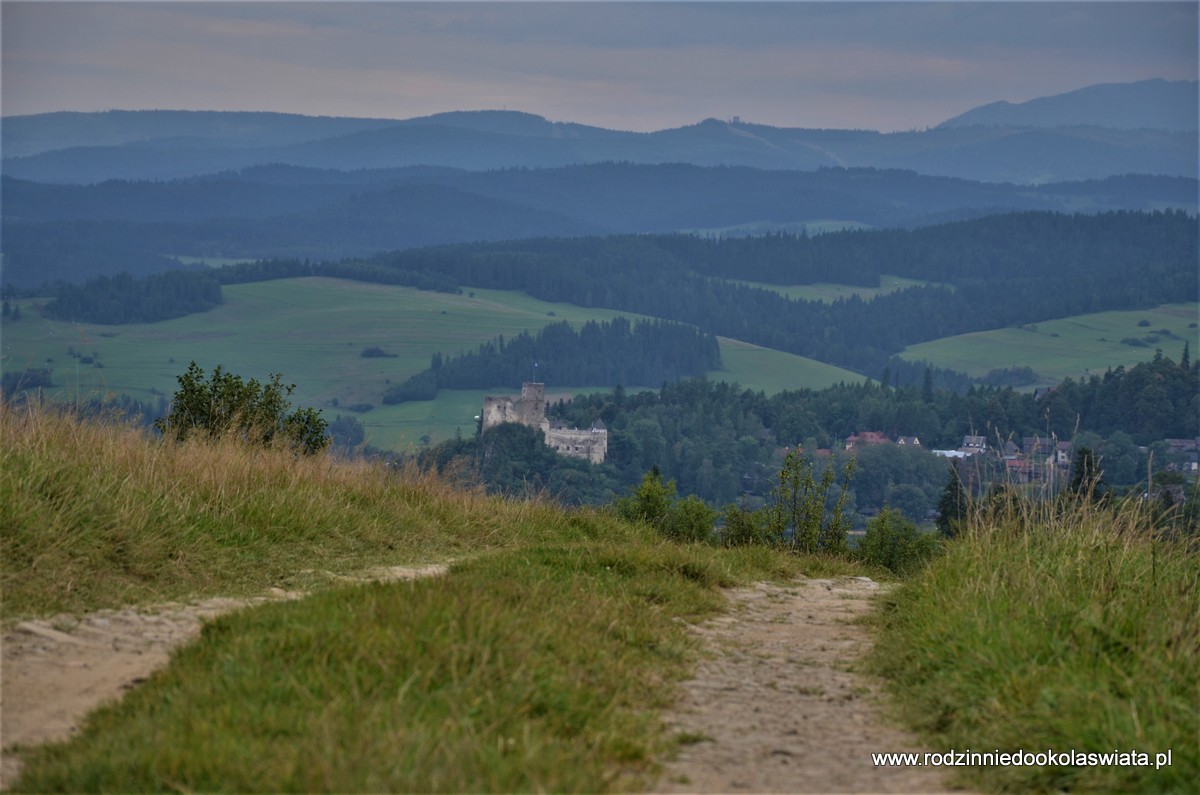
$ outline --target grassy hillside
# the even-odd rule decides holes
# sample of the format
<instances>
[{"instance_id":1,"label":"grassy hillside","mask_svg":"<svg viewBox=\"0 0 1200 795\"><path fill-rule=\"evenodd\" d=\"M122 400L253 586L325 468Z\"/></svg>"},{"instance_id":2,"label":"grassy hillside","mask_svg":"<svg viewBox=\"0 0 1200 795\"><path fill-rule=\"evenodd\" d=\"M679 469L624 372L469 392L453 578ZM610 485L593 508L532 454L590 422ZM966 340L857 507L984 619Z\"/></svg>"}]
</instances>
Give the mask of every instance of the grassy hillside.
<instances>
[{"instance_id":1,"label":"grassy hillside","mask_svg":"<svg viewBox=\"0 0 1200 795\"><path fill-rule=\"evenodd\" d=\"M1105 312L1064 318L1025 326L956 336L909 347L902 354L903 358L929 361L934 365L964 372L976 377L986 375L991 369L1029 366L1039 375L1039 381L1028 388L1053 385L1068 377L1076 379L1103 374L1109 367L1130 366L1153 357L1154 349L1160 348L1173 359L1178 360L1185 342L1189 342L1193 358L1200 347L1200 303L1166 304L1150 310Z\"/></svg>"},{"instance_id":2,"label":"grassy hillside","mask_svg":"<svg viewBox=\"0 0 1200 795\"><path fill-rule=\"evenodd\" d=\"M231 371L262 378L275 371L297 385L296 401L322 409L331 418L353 404L370 403L377 409L360 416L373 445L390 450L413 446L426 434L434 441L472 433L484 392L448 393L433 402L383 407L381 397L386 388L429 366L433 352L454 355L502 334L508 337L566 319L574 324L631 314L541 301L516 292L473 290L461 296L325 278L308 278L225 286L225 304L207 313L157 323L108 326L53 321L40 316L30 301L21 301L22 320L3 324L3 365L6 371L38 366L50 359L58 396L65 398L112 391L145 400L174 394L177 377L194 358L206 370L220 364ZM861 378L854 373L795 356L722 339L722 354L727 370L711 373L709 377L769 391L807 386L816 388ZM361 358L363 348L379 346L396 358ZM549 383L553 393L570 396L581 389L578 385ZM69 349L94 358L101 366L82 364L67 354ZM659 388L662 384L630 385L626 388Z\"/></svg>"},{"instance_id":3,"label":"grassy hillside","mask_svg":"<svg viewBox=\"0 0 1200 795\"><path fill-rule=\"evenodd\" d=\"M936 283L885 274L880 277L880 286L876 288L862 287L851 285L828 283L820 283L805 285L783 286L756 282L742 281L738 283L773 291L788 298L800 300L832 302L840 298L847 298L857 296L864 300L870 300L878 296L900 291L909 287L931 285Z\"/></svg>"},{"instance_id":4,"label":"grassy hillside","mask_svg":"<svg viewBox=\"0 0 1200 795\"><path fill-rule=\"evenodd\" d=\"M1018 501L972 516L966 535L948 546L945 555L888 597L880 613L880 637L873 654L873 668L888 678L903 715L921 734L929 751L1110 754L1135 752L1147 756L1105 761L975 765L956 769L972 786L999 792L1194 793L1200 762L1200 562L1195 534L1187 541L1155 538L1148 509L1137 500L1116 508L1084 502L1072 506Z\"/></svg>"},{"instance_id":5,"label":"grassy hillside","mask_svg":"<svg viewBox=\"0 0 1200 795\"><path fill-rule=\"evenodd\" d=\"M594 511L565 512L539 500L506 501L414 472L243 446L235 441L179 444L156 442L136 429L8 408L0 414L0 535L5 624L26 616L212 595L260 594L273 585L317 591L302 602L276 603L226 616L206 626L200 638L120 703L97 711L73 740L28 751L17 790L452 791L616 791L640 788L673 744L656 717L695 658L695 639L685 625L721 608L717 587L755 579L853 572L849 564L787 555L760 548L739 551L667 543L649 530ZM369 566L457 559L444 578L410 583L348 587L323 573L355 573Z\"/></svg>"}]
</instances>

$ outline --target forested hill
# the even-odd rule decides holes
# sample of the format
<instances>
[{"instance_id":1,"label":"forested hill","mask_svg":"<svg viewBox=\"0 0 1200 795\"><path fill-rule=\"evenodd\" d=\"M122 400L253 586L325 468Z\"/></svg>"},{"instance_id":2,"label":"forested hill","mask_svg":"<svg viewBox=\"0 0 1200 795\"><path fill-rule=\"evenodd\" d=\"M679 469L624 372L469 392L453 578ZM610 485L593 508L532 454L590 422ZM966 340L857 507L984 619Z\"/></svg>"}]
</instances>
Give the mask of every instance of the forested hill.
<instances>
[{"instance_id":1,"label":"forested hill","mask_svg":"<svg viewBox=\"0 0 1200 795\"><path fill-rule=\"evenodd\" d=\"M964 435L987 434L988 443L1029 438L1068 440L1101 454L1106 484L1128 486L1144 479L1151 463L1157 472L1187 461L1163 440L1200 436L1200 366L1185 347L1177 360L1160 354L1150 361L1076 381L1070 379L1038 397L1008 388L976 387L961 395L926 385L894 389L871 383L842 384L821 390L793 390L770 395L697 378L670 384L655 392L628 393L621 388L551 405L549 415L568 425L587 428L600 419L609 429L608 459L601 467L548 455L531 430L515 428L483 440L450 440L425 452L423 461L445 467L456 456L473 461L490 489L515 491L544 487L569 502L604 501L612 491L623 494L654 466L666 480L675 480L682 494L696 494L716 506L767 493L777 484L780 448L801 446L813 454L820 448L841 450L847 436L868 429L918 437L923 449L890 444L861 446L853 452L859 464L853 479L851 511L892 506L920 522L934 509L946 483L947 460L928 454L929 449L959 447Z\"/></svg>"},{"instance_id":2,"label":"forested hill","mask_svg":"<svg viewBox=\"0 0 1200 795\"><path fill-rule=\"evenodd\" d=\"M684 164L646 165L612 162L550 169L509 169L482 173L431 167L343 172L275 164L168 182L111 181L93 185L50 185L3 177L4 282L25 288L59 280L80 283L98 275L139 274L170 269L191 258L249 259L291 257L327 260L429 245L548 236L691 232L728 237L782 230L792 232L850 228L908 228L1011 211L1197 210L1196 178L1126 175L1088 181L1021 186L928 176L901 170L825 168L814 171L771 171L742 167L702 167Z\"/></svg>"},{"instance_id":3,"label":"forested hill","mask_svg":"<svg viewBox=\"0 0 1200 795\"><path fill-rule=\"evenodd\" d=\"M701 375L722 367L717 338L682 324L643 320L633 323L619 316L610 322L589 321L576 332L566 321L545 327L534 336L526 331L507 341L502 337L480 346L477 351L449 357L434 354L429 368L384 392L383 403L393 404L411 400L434 400L439 389L484 389L496 387L520 388L522 381L549 379L557 383L580 385L659 384Z\"/></svg>"},{"instance_id":4,"label":"forested hill","mask_svg":"<svg viewBox=\"0 0 1200 795\"><path fill-rule=\"evenodd\" d=\"M951 335L1012 326L1096 311L1142 308L1165 302L1196 300L1197 220L1181 212L1104 214L1097 216L1017 213L905 231L847 232L810 237L781 235L733 240L708 240L682 235L536 240L403 251L376 258L362 265L362 276L386 279L389 274L430 274L461 285L522 291L544 300L618 309L692 324L705 331L830 362L877 377L893 355L906 346ZM775 291L734 280L800 285L822 281L876 286L885 272L931 283L867 300L854 297L829 303L788 299Z\"/></svg>"}]
</instances>

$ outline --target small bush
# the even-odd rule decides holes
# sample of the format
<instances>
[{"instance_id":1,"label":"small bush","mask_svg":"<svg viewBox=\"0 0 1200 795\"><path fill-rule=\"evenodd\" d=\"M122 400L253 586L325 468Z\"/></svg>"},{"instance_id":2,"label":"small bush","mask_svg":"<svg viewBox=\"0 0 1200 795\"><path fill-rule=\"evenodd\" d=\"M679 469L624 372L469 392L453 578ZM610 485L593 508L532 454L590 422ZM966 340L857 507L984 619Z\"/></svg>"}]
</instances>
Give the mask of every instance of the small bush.
<instances>
[{"instance_id":1,"label":"small bush","mask_svg":"<svg viewBox=\"0 0 1200 795\"><path fill-rule=\"evenodd\" d=\"M716 516L716 512L695 495L690 495L671 506L666 523L666 535L675 540L687 542L702 542L711 540Z\"/></svg>"},{"instance_id":2,"label":"small bush","mask_svg":"<svg viewBox=\"0 0 1200 795\"><path fill-rule=\"evenodd\" d=\"M663 482L659 470L655 467L644 475L642 482L629 496L617 499L615 506L617 513L628 521L648 524L667 537L677 541L692 542L708 541L712 539L716 512L693 494L682 500L676 500L676 485L674 481Z\"/></svg>"},{"instance_id":3,"label":"small bush","mask_svg":"<svg viewBox=\"0 0 1200 795\"><path fill-rule=\"evenodd\" d=\"M290 405L284 397L293 394L296 385L282 385L280 373L272 374L270 382L264 385L253 379L245 383L240 376L224 372L221 366L217 366L207 381L202 369L193 361L186 372L177 379L180 386L173 399L169 414L154 423L159 431L180 441L198 432L215 439L232 434L254 444L270 445L277 440L283 441L307 454L313 454L328 446L327 423L311 408L299 409L289 414Z\"/></svg>"},{"instance_id":4,"label":"small bush","mask_svg":"<svg viewBox=\"0 0 1200 795\"><path fill-rule=\"evenodd\" d=\"M658 469L654 467L644 475L641 484L633 490L630 495L616 500L616 509L619 515L628 521L645 523L661 531L665 530L671 506L675 498L676 488L674 480L664 484Z\"/></svg>"},{"instance_id":5,"label":"small bush","mask_svg":"<svg viewBox=\"0 0 1200 795\"><path fill-rule=\"evenodd\" d=\"M755 545L770 545L778 543L780 539L772 532L765 511L747 511L735 505L728 505L724 511L724 526L720 535L720 542L727 547Z\"/></svg>"},{"instance_id":6,"label":"small bush","mask_svg":"<svg viewBox=\"0 0 1200 795\"><path fill-rule=\"evenodd\" d=\"M867 564L885 567L897 575L907 575L919 570L939 552L939 540L935 535L922 532L898 511L891 508L885 508L880 514L868 522L866 532L858 550L858 558Z\"/></svg>"}]
</instances>

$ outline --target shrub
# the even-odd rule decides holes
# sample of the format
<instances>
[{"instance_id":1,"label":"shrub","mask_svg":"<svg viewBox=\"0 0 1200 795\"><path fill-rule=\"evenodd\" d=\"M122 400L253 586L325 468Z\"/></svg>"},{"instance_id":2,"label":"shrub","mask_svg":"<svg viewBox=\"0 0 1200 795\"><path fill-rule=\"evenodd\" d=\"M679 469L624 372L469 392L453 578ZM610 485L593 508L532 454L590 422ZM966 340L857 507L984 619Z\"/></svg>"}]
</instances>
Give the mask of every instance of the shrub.
<instances>
[{"instance_id":1,"label":"shrub","mask_svg":"<svg viewBox=\"0 0 1200 795\"><path fill-rule=\"evenodd\" d=\"M289 414L290 405L285 398L293 393L295 385L282 385L280 373L272 374L270 381L264 385L253 379L245 383L240 376L225 372L218 365L207 381L202 370L193 360L185 373L177 378L180 386L173 399L169 413L155 422L155 427L166 436L181 440L199 432L213 438L234 434L253 444L270 445L278 440L307 454L313 454L328 446L327 423L311 408L299 409Z\"/></svg>"},{"instance_id":2,"label":"shrub","mask_svg":"<svg viewBox=\"0 0 1200 795\"><path fill-rule=\"evenodd\" d=\"M720 535L721 543L727 547L732 547L762 544L767 545L778 543L779 539L771 530L765 512L761 511L748 511L731 504L724 509L724 526Z\"/></svg>"},{"instance_id":3,"label":"shrub","mask_svg":"<svg viewBox=\"0 0 1200 795\"><path fill-rule=\"evenodd\" d=\"M938 538L934 534L923 533L897 510L886 507L880 514L868 522L866 532L859 546L858 557L866 563L884 567L898 575L906 575L921 569L939 550Z\"/></svg>"},{"instance_id":4,"label":"shrub","mask_svg":"<svg viewBox=\"0 0 1200 795\"><path fill-rule=\"evenodd\" d=\"M771 533L778 538L789 538L792 551L810 554L818 552L841 554L847 551L847 536L849 525L844 512L849 486L855 467L854 459L849 460L844 469L839 495L831 512L827 511L836 477L832 466L827 466L818 482L814 476L813 462L803 459L798 449L787 454L779 475L779 483L773 493L774 505L767 508L767 521Z\"/></svg>"},{"instance_id":5,"label":"shrub","mask_svg":"<svg viewBox=\"0 0 1200 795\"><path fill-rule=\"evenodd\" d=\"M660 471L654 466L629 496L617 499L615 506L618 514L628 521L645 523L656 529L665 536L674 540L689 542L711 541L716 512L696 496L691 495L681 500L675 500L676 486L674 481L663 483Z\"/></svg>"},{"instance_id":6,"label":"shrub","mask_svg":"<svg viewBox=\"0 0 1200 795\"><path fill-rule=\"evenodd\" d=\"M617 500L616 507L618 514L628 521L643 522L659 530L665 530L671 506L677 489L673 480L663 484L660 471L655 466L643 476L641 484L628 496Z\"/></svg>"},{"instance_id":7,"label":"shrub","mask_svg":"<svg viewBox=\"0 0 1200 795\"><path fill-rule=\"evenodd\" d=\"M695 495L690 495L671 506L666 523L665 532L668 537L676 540L688 542L702 542L710 540L712 536L716 512Z\"/></svg>"}]
</instances>

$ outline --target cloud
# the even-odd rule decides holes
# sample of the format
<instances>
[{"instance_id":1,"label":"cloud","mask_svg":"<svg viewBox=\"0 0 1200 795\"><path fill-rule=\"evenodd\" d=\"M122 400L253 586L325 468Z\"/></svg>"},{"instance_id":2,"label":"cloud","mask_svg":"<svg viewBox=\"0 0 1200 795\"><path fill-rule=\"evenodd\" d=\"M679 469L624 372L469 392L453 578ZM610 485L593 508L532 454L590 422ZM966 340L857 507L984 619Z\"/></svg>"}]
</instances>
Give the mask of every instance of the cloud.
<instances>
[{"instance_id":1,"label":"cloud","mask_svg":"<svg viewBox=\"0 0 1200 795\"><path fill-rule=\"evenodd\" d=\"M3 14L3 113L12 114L57 110L155 107L274 110L316 114L405 117L457 109L510 107L556 118L628 129L658 129L731 114L777 125L901 129L932 125L981 103L1002 99L1021 101L1098 82L1119 82L1153 77L1196 78L1195 3L344 3L4 3Z\"/></svg>"}]
</instances>

